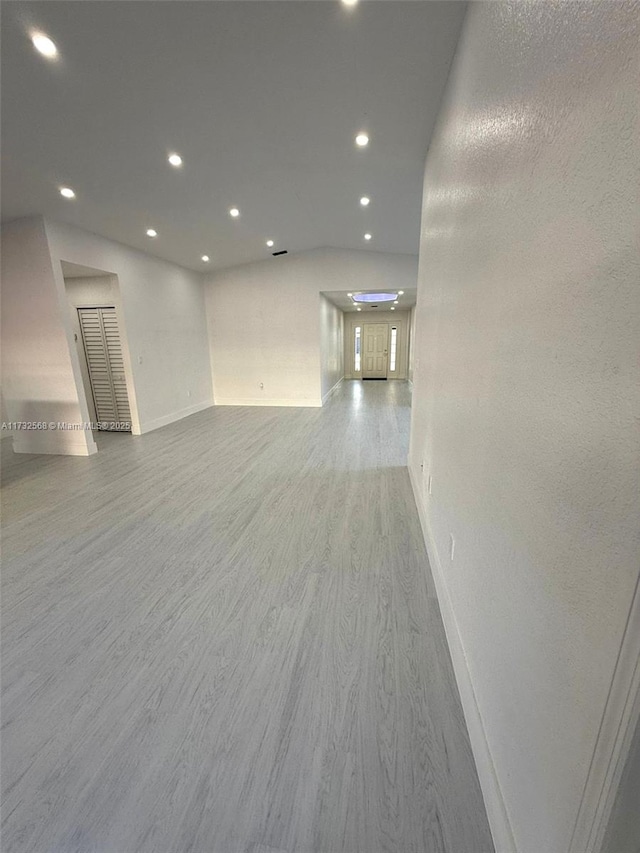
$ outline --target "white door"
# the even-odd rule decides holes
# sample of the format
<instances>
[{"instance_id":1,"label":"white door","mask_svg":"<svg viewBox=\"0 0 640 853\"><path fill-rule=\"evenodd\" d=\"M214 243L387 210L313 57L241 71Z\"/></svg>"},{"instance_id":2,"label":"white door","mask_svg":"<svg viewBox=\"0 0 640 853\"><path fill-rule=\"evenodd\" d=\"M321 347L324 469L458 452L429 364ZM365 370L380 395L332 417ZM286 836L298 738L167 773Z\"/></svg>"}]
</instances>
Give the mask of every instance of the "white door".
<instances>
[{"instance_id":1,"label":"white door","mask_svg":"<svg viewBox=\"0 0 640 853\"><path fill-rule=\"evenodd\" d=\"M388 345L388 323L382 323L378 324L364 324L364 334L362 368L362 379L387 379Z\"/></svg>"},{"instance_id":2,"label":"white door","mask_svg":"<svg viewBox=\"0 0 640 853\"><path fill-rule=\"evenodd\" d=\"M97 418L103 429L131 431L131 417L127 392L122 351L117 322L115 307L99 307L97 308L77 308Z\"/></svg>"}]
</instances>

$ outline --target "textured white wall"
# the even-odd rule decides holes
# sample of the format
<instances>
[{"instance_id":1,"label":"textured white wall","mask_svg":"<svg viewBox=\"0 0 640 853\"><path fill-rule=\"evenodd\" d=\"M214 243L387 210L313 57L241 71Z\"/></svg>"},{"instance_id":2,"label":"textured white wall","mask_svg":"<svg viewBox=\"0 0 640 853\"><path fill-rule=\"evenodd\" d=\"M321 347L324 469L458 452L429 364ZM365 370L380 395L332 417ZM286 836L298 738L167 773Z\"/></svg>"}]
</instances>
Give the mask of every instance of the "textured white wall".
<instances>
[{"instance_id":1,"label":"textured white wall","mask_svg":"<svg viewBox=\"0 0 640 853\"><path fill-rule=\"evenodd\" d=\"M320 294L320 343L321 365L321 390L323 402L329 393L344 376L344 313Z\"/></svg>"},{"instance_id":2,"label":"textured white wall","mask_svg":"<svg viewBox=\"0 0 640 853\"><path fill-rule=\"evenodd\" d=\"M4 415L9 421L82 424L90 420L84 394L77 394L81 385L80 368L74 348L63 286L54 275L44 222L41 217L33 217L8 224L2 228L2 359ZM88 455L97 451L91 432L83 430L18 429L14 431L13 447L16 452Z\"/></svg>"},{"instance_id":3,"label":"textured white wall","mask_svg":"<svg viewBox=\"0 0 640 853\"><path fill-rule=\"evenodd\" d=\"M471 727L476 755L482 754L482 726L519 853L567 853L638 572L639 455L634 420L639 414L637 358L640 329L637 248L638 202L638 3L521 2L471 3L425 171L415 353L410 469L429 544L461 685L465 660L473 689L463 688L467 701L477 702L480 723ZM450 561L450 534L455 537L455 558ZM512 849L506 835L499 853ZM486 772L483 787L491 799Z\"/></svg>"},{"instance_id":4,"label":"textured white wall","mask_svg":"<svg viewBox=\"0 0 640 853\"><path fill-rule=\"evenodd\" d=\"M122 245L67 225L47 221L46 225L55 273L62 278L59 261L66 261L116 274L121 303L118 318L124 345L126 370L135 390L135 399L130 399L134 432L145 432L164 425L212 405L212 390L202 277L197 274Z\"/></svg>"},{"instance_id":5,"label":"textured white wall","mask_svg":"<svg viewBox=\"0 0 640 853\"><path fill-rule=\"evenodd\" d=\"M404 289L415 287L416 257L407 255L333 249L319 249L307 252L225 270L207 278L206 294L215 400L217 404L321 406L322 395L320 329L318 321L318 294L324 291L343 291L389 287Z\"/></svg>"}]
</instances>

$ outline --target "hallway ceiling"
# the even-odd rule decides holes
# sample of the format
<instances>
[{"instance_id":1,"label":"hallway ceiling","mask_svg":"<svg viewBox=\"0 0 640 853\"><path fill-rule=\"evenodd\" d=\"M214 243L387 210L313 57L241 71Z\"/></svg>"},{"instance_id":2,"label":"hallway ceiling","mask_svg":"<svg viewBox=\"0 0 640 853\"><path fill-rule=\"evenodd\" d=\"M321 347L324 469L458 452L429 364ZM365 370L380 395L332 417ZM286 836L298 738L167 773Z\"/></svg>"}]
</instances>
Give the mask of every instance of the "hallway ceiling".
<instances>
[{"instance_id":1,"label":"hallway ceiling","mask_svg":"<svg viewBox=\"0 0 640 853\"><path fill-rule=\"evenodd\" d=\"M268 258L274 250L297 252L323 246L416 254L418 245L424 160L464 14L465 3L382 0L348 7L337 0L272 0L268 2L14 2L2 4L2 221L37 213L69 223L201 272ZM49 60L35 50L30 39L35 30L54 40L59 56ZM371 137L368 146L360 149L353 141L360 131ZM184 165L175 169L166 160L173 151L181 155ZM75 190L75 199L64 199L58 190L64 186ZM148 227L157 230L157 238L146 237ZM228 215L231 207L241 210L238 218ZM371 200L366 208L359 203L363 195Z\"/></svg>"},{"instance_id":2,"label":"hallway ceiling","mask_svg":"<svg viewBox=\"0 0 640 853\"><path fill-rule=\"evenodd\" d=\"M380 303L378 308L373 308L372 305L363 304L357 305L349 295L347 291L323 291L322 293L330 302L343 311L356 311L358 306L364 311L389 310L392 304L397 311L407 310L416 305L417 297L417 289L406 289L402 294L398 296L398 304L393 303ZM365 293L380 292L380 289L373 291L361 290L356 293Z\"/></svg>"}]
</instances>

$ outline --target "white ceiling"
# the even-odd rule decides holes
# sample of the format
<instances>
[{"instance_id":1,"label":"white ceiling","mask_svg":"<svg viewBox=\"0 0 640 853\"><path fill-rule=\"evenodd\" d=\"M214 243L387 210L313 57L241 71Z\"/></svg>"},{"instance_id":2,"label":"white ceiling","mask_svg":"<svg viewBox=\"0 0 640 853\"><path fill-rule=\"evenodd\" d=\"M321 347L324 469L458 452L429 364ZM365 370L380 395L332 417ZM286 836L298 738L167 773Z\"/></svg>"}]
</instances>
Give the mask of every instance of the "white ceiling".
<instances>
[{"instance_id":1,"label":"white ceiling","mask_svg":"<svg viewBox=\"0 0 640 853\"><path fill-rule=\"evenodd\" d=\"M2 221L37 213L81 227L199 271L262 259L278 248L294 252L326 246L417 254L424 160L466 5L460 2L367 1L348 9L338 0L247 2L60 2L9 2L2 4ZM58 44L59 58L49 61L32 48L29 33L43 31ZM368 149L356 149L353 137L363 129L371 136ZM174 150L185 158L182 169L169 167L166 156ZM58 195L61 184L74 188L78 197L71 202ZM242 212L238 220L230 219L228 209L236 204ZM144 236L148 226L159 231L155 241ZM372 202L362 209L359 198L366 193ZM277 241L273 251L264 245L268 237ZM202 253L211 256L208 266L200 261ZM373 233L373 241L363 242L364 232Z\"/></svg>"},{"instance_id":2,"label":"white ceiling","mask_svg":"<svg viewBox=\"0 0 640 853\"><path fill-rule=\"evenodd\" d=\"M363 303L359 305L353 302L347 291L324 291L323 295L337 307L344 311L356 311L357 307L361 307L362 312L368 311L387 310L393 305L393 302L384 303L383 301L379 303L377 309L369 305ZM398 305L394 306L397 311L407 310L416 305L417 295L417 289L406 289L403 294L398 296ZM354 293L370 293L375 292L377 293L384 292L379 289L375 291L368 290L354 291Z\"/></svg>"}]
</instances>

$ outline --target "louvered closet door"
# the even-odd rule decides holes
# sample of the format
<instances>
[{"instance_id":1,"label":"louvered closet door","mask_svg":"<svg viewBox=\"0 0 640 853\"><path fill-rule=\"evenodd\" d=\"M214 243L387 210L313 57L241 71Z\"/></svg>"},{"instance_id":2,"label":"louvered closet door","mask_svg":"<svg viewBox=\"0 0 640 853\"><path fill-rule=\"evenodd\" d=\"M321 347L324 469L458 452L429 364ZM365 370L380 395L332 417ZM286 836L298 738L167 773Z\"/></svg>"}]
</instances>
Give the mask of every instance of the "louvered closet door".
<instances>
[{"instance_id":1,"label":"louvered closet door","mask_svg":"<svg viewBox=\"0 0 640 853\"><path fill-rule=\"evenodd\" d=\"M125 379L123 358L115 308L111 307L102 308L79 308L78 313L95 406L97 419L105 428L130 430L130 422L131 418ZM108 428L107 424L115 425ZM117 428L116 424L124 425Z\"/></svg>"}]
</instances>

